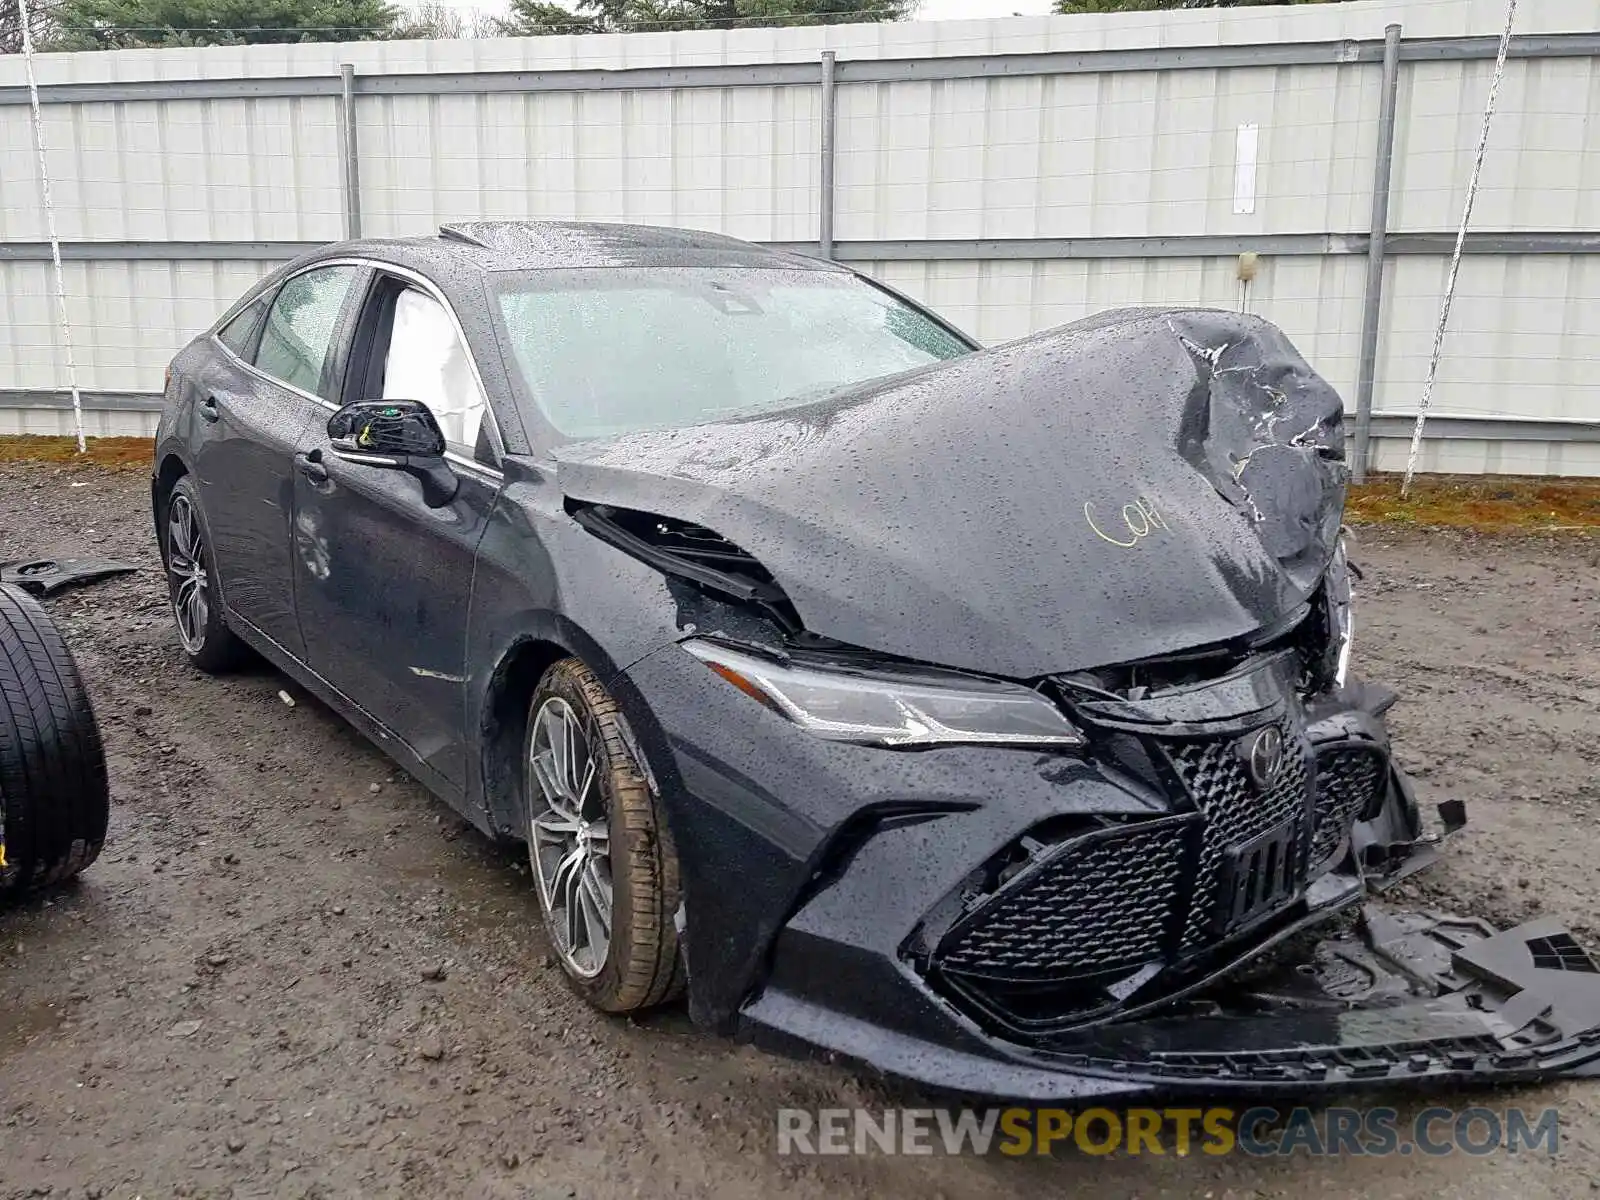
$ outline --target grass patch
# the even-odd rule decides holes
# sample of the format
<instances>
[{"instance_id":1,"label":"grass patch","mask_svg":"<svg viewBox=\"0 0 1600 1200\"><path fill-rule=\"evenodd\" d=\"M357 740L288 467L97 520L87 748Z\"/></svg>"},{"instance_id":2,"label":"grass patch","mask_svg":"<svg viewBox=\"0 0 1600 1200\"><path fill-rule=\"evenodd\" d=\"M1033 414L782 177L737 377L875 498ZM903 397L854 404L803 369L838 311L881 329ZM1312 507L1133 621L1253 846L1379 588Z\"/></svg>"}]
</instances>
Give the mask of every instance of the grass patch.
<instances>
[{"instance_id":1,"label":"grass patch","mask_svg":"<svg viewBox=\"0 0 1600 1200\"><path fill-rule=\"evenodd\" d=\"M1423 527L1447 527L1489 532L1600 530L1600 479L1497 476L1424 476L1415 478L1410 496L1400 497L1400 475L1370 477L1368 483L1350 488L1345 515L1353 523L1377 523Z\"/></svg>"},{"instance_id":2,"label":"grass patch","mask_svg":"<svg viewBox=\"0 0 1600 1200\"><path fill-rule=\"evenodd\" d=\"M86 452L78 452L75 438L37 435L0 435L0 462L35 462L118 470L151 469L154 451L153 439L129 437L92 437L86 439Z\"/></svg>"}]
</instances>

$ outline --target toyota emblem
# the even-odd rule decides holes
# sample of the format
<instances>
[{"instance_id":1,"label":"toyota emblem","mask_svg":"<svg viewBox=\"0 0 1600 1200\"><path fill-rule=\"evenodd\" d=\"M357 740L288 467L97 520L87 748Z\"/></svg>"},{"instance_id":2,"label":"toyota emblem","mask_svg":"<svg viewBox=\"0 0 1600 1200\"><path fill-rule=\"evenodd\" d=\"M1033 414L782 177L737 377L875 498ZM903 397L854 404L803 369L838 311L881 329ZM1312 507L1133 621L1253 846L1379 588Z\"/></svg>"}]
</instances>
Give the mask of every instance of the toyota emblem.
<instances>
[{"instance_id":1,"label":"toyota emblem","mask_svg":"<svg viewBox=\"0 0 1600 1200\"><path fill-rule=\"evenodd\" d=\"M1284 757L1284 740L1281 731L1275 726L1267 726L1256 733L1246 746L1241 746L1251 779L1258 789L1264 791L1272 785L1282 768Z\"/></svg>"}]
</instances>

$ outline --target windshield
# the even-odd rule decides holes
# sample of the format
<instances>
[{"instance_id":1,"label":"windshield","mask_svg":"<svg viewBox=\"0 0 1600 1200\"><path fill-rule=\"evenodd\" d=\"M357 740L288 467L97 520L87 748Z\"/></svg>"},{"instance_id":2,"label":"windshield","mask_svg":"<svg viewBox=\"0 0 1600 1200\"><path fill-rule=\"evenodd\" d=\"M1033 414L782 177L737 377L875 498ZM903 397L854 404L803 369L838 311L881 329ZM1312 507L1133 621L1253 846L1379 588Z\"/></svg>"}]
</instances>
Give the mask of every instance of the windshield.
<instances>
[{"instance_id":1,"label":"windshield","mask_svg":"<svg viewBox=\"0 0 1600 1200\"><path fill-rule=\"evenodd\" d=\"M684 267L538 271L498 279L498 303L516 370L535 404L563 437L579 439L679 426L799 405L839 388L967 354L973 347L926 315L852 275L812 270Z\"/></svg>"}]
</instances>

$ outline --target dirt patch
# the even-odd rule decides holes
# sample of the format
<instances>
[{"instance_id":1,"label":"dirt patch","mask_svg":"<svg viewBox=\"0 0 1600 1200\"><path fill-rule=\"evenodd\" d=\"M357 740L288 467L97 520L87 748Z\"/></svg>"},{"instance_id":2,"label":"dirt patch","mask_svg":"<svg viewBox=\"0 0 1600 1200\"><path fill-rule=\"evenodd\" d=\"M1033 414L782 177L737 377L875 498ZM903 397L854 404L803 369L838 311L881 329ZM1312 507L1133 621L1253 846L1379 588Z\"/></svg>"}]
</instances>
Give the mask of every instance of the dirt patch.
<instances>
[{"instance_id":1,"label":"dirt patch","mask_svg":"<svg viewBox=\"0 0 1600 1200\"><path fill-rule=\"evenodd\" d=\"M141 573L62 594L48 602L85 671L108 744L114 795L112 835L104 857L75 888L0 914L0 1195L274 1197L802 1196L999 1197L1024 1193L1167 1196L1589 1197L1600 1168L1600 1115L1591 1091L1575 1084L1426 1098L1446 1105L1561 1106L1561 1153L1435 1158L1062 1157L1052 1161L886 1157L793 1160L775 1154L777 1108L930 1103L836 1068L784 1061L695 1032L679 1009L639 1022L600 1017L568 993L539 935L526 868L517 852L484 841L312 698L265 667L223 682L186 669L172 634L150 525L145 475L48 465L0 465L0 558L106 555L139 563ZM1392 726L1426 804L1454 795L1467 801L1473 823L1416 891L1431 903L1512 920L1540 909L1572 920L1600 944L1600 792L1600 548L1581 538L1517 538L1368 530L1360 534L1357 669L1401 688ZM1424 1100L1381 1097L1412 1113Z\"/></svg>"}]
</instances>

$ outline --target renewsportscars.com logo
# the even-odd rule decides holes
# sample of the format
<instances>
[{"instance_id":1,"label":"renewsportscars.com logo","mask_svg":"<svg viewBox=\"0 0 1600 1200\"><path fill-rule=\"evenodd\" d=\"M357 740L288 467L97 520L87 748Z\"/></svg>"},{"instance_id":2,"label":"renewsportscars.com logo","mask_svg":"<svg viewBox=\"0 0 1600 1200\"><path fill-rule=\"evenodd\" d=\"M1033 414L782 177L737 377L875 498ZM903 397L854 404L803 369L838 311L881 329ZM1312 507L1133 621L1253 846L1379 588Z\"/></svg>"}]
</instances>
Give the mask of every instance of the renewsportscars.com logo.
<instances>
[{"instance_id":1,"label":"renewsportscars.com logo","mask_svg":"<svg viewBox=\"0 0 1600 1200\"><path fill-rule=\"evenodd\" d=\"M1047 1155L1058 1153L1153 1155L1351 1156L1471 1155L1531 1151L1554 1155L1559 1152L1559 1110L1428 1107L1404 1119L1396 1108L1281 1108L1259 1106L1242 1109L1219 1107L1066 1110L1056 1108L956 1109L780 1109L776 1117L777 1150L780 1155L864 1155L868 1153L914 1155Z\"/></svg>"}]
</instances>

